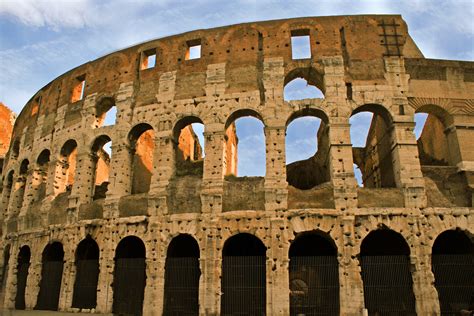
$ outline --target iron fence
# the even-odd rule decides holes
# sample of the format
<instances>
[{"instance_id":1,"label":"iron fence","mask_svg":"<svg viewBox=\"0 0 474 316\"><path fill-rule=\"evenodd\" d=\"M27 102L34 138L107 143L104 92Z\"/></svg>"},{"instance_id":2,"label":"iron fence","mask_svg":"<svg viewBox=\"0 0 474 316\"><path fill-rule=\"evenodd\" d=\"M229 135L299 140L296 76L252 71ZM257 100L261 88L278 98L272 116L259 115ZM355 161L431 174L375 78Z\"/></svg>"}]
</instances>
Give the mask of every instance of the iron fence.
<instances>
[{"instance_id":1,"label":"iron fence","mask_svg":"<svg viewBox=\"0 0 474 316\"><path fill-rule=\"evenodd\" d=\"M62 276L63 270L63 261L47 261L43 262L42 271L42 275L36 308L36 309L41 310L57 310L58 306L60 293Z\"/></svg>"},{"instance_id":2,"label":"iron fence","mask_svg":"<svg viewBox=\"0 0 474 316\"><path fill-rule=\"evenodd\" d=\"M76 279L75 279L73 296L72 307L79 308L90 309L96 307L97 291L97 287L99 271L99 259L93 259L91 260L78 260L76 263Z\"/></svg>"},{"instance_id":3,"label":"iron fence","mask_svg":"<svg viewBox=\"0 0 474 316\"><path fill-rule=\"evenodd\" d=\"M142 315L144 292L146 280L146 273L145 269L146 265L145 258L120 258L115 261L115 268L113 288L114 289L113 310L114 314L118 314L124 316L129 315L138 316Z\"/></svg>"}]
</instances>

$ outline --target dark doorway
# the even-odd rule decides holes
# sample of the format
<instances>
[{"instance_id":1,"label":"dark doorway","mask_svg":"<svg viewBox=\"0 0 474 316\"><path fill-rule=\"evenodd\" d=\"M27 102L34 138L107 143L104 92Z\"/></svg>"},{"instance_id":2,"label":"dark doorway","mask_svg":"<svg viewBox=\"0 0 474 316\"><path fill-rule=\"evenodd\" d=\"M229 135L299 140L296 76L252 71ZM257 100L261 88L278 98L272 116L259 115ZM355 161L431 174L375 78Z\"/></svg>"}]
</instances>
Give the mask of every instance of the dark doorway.
<instances>
[{"instance_id":1,"label":"dark doorway","mask_svg":"<svg viewBox=\"0 0 474 316\"><path fill-rule=\"evenodd\" d=\"M200 273L199 260L200 252L199 247L195 239L189 235L184 234L176 237L172 240L168 248L165 269L165 284L164 307L164 315L185 316L199 315L199 283Z\"/></svg>"},{"instance_id":2,"label":"dark doorway","mask_svg":"<svg viewBox=\"0 0 474 316\"><path fill-rule=\"evenodd\" d=\"M409 247L403 237L399 234L393 231L386 229L382 229L371 232L362 242L360 256L362 277L364 285L364 294L365 306L368 310L370 315L416 315L415 302L415 298L413 292L411 271L410 270Z\"/></svg>"},{"instance_id":3,"label":"dark doorway","mask_svg":"<svg viewBox=\"0 0 474 316\"><path fill-rule=\"evenodd\" d=\"M144 295L146 280L146 264L145 259L146 253L144 244L140 238L133 236L129 236L121 240L117 247L115 257L115 266L113 287L114 291L113 304L113 313L121 315L142 315Z\"/></svg>"},{"instance_id":4,"label":"dark doorway","mask_svg":"<svg viewBox=\"0 0 474 316\"><path fill-rule=\"evenodd\" d=\"M290 315L339 315L339 278L338 271L337 250L332 240L327 236L315 232L299 235L291 245L289 252L290 264L289 272L290 290Z\"/></svg>"},{"instance_id":5,"label":"dark doorway","mask_svg":"<svg viewBox=\"0 0 474 316\"><path fill-rule=\"evenodd\" d=\"M435 278L435 285L439 295L441 315L459 315L461 310L472 310L474 303L474 247L473 243L465 233L459 230L451 230L444 232L438 236L433 246L432 259L432 268Z\"/></svg>"},{"instance_id":6,"label":"dark doorway","mask_svg":"<svg viewBox=\"0 0 474 316\"><path fill-rule=\"evenodd\" d=\"M59 242L53 242L52 244L48 244L45 248L42 255L42 275L36 308L39 310L57 310L59 301L63 269L63 265L64 253L62 244Z\"/></svg>"},{"instance_id":7,"label":"dark doorway","mask_svg":"<svg viewBox=\"0 0 474 316\"><path fill-rule=\"evenodd\" d=\"M28 274L28 270L30 265L30 260L31 254L29 246L23 246L20 250L18 257L17 272L17 288L15 300L15 309L20 310L24 310L26 306L25 305L25 292L27 281Z\"/></svg>"},{"instance_id":8,"label":"dark doorway","mask_svg":"<svg viewBox=\"0 0 474 316\"><path fill-rule=\"evenodd\" d=\"M74 287L72 306L76 308L91 309L96 307L97 291L97 287L99 272L99 248L96 242L89 236L80 242L76 251L76 277Z\"/></svg>"},{"instance_id":9,"label":"dark doorway","mask_svg":"<svg viewBox=\"0 0 474 316\"><path fill-rule=\"evenodd\" d=\"M266 248L262 242L256 237L250 234L242 233L229 238L224 245L222 263L222 278L221 315L266 315Z\"/></svg>"}]
</instances>

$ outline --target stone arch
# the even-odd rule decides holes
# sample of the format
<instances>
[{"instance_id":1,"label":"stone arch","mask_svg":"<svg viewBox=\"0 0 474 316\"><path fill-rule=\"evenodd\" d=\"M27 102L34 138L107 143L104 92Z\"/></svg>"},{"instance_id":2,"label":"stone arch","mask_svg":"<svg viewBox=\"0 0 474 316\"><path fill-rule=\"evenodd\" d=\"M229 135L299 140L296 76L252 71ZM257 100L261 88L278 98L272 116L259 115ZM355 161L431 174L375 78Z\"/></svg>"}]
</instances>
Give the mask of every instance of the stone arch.
<instances>
[{"instance_id":1,"label":"stone arch","mask_svg":"<svg viewBox=\"0 0 474 316\"><path fill-rule=\"evenodd\" d=\"M106 148L107 144L112 143L111 139L108 135L104 134L95 138L94 143L93 141L91 148L92 164L92 176L93 178L91 182L93 187L92 194L93 200L105 198L108 189L110 172L111 155L111 151Z\"/></svg>"},{"instance_id":2,"label":"stone arch","mask_svg":"<svg viewBox=\"0 0 474 316\"><path fill-rule=\"evenodd\" d=\"M113 289L113 313L126 314L142 315L143 308L144 294L146 283L146 248L144 242L139 237L133 236L126 236L118 244L115 253L115 263Z\"/></svg>"},{"instance_id":3,"label":"stone arch","mask_svg":"<svg viewBox=\"0 0 474 316\"><path fill-rule=\"evenodd\" d=\"M20 141L17 136L11 143L11 149L10 158L13 160L17 159L20 153Z\"/></svg>"},{"instance_id":4,"label":"stone arch","mask_svg":"<svg viewBox=\"0 0 474 316\"><path fill-rule=\"evenodd\" d=\"M286 69L285 68L284 87L289 83L295 79L300 78L305 80L310 85L314 86L318 89L325 95L324 75L322 71L315 68L311 66L309 67L302 67L296 64L293 66Z\"/></svg>"},{"instance_id":5,"label":"stone arch","mask_svg":"<svg viewBox=\"0 0 474 316\"><path fill-rule=\"evenodd\" d=\"M371 232L362 240L360 254L361 272L364 285L364 296L365 306L368 310L370 314L390 312L397 312L401 314L416 314L415 301L413 290L413 283L411 274L410 253L410 248L404 237L400 234L390 229L378 229Z\"/></svg>"},{"instance_id":6,"label":"stone arch","mask_svg":"<svg viewBox=\"0 0 474 316\"><path fill-rule=\"evenodd\" d=\"M73 185L75 181L76 169L76 164L78 145L75 139L70 139L65 142L60 151L59 155L58 164L55 176L56 195L60 193L71 191Z\"/></svg>"},{"instance_id":7,"label":"stone arch","mask_svg":"<svg viewBox=\"0 0 474 316\"><path fill-rule=\"evenodd\" d=\"M62 279L64 260L64 252L63 245L59 242L53 242L45 246L42 256L42 269L40 287L37 302L35 309L42 310L57 310L60 296Z\"/></svg>"},{"instance_id":8,"label":"stone arch","mask_svg":"<svg viewBox=\"0 0 474 316\"><path fill-rule=\"evenodd\" d=\"M25 245L20 248L17 260L17 277L16 288L15 305L15 309L22 310L26 308L25 299L25 293L30 263L31 253L29 246Z\"/></svg>"},{"instance_id":9,"label":"stone arch","mask_svg":"<svg viewBox=\"0 0 474 316\"><path fill-rule=\"evenodd\" d=\"M201 145L198 135L194 129L193 124L200 124L204 127L203 121L198 116L185 116L178 120L173 127L173 140L176 169L176 175L190 175L199 174L202 178L203 168L203 163L204 157L203 158L204 144Z\"/></svg>"},{"instance_id":10,"label":"stone arch","mask_svg":"<svg viewBox=\"0 0 474 316\"><path fill-rule=\"evenodd\" d=\"M438 235L434 242L432 249L432 269L435 279L435 286L438 292L441 311L443 315L455 314L462 310L469 310L472 306L472 296L474 292L474 285L471 283L474 278L474 245L472 236L468 236L468 232L458 229L454 230L447 230Z\"/></svg>"},{"instance_id":11,"label":"stone arch","mask_svg":"<svg viewBox=\"0 0 474 316\"><path fill-rule=\"evenodd\" d=\"M372 113L371 123L370 123L365 144L365 147L357 147L353 146L353 162L358 165L362 174L362 179L364 187L375 188L385 188L396 187L396 182L393 161L393 152L392 147L394 142L392 132L393 120L390 111L380 104L365 104L354 109L351 115L351 121L357 113L368 112ZM351 142L354 143L356 141L354 132L354 128L351 128Z\"/></svg>"},{"instance_id":12,"label":"stone arch","mask_svg":"<svg viewBox=\"0 0 474 316\"><path fill-rule=\"evenodd\" d=\"M149 191L151 179L153 172L154 146L154 129L149 123L139 123L133 127L129 133L128 138L130 143L131 163L131 194L145 193Z\"/></svg>"},{"instance_id":13,"label":"stone arch","mask_svg":"<svg viewBox=\"0 0 474 316\"><path fill-rule=\"evenodd\" d=\"M291 243L289 250L290 309L290 315L307 314L315 314L320 313L329 315L333 315L339 314L339 280L337 251L337 247L333 239L327 234L319 230L300 232Z\"/></svg>"},{"instance_id":14,"label":"stone arch","mask_svg":"<svg viewBox=\"0 0 474 316\"><path fill-rule=\"evenodd\" d=\"M288 129L291 123L298 119L305 118L316 118L320 120L320 124L318 129L316 135L312 135L316 144L314 153L311 157L306 156L304 160L295 161L286 165L287 183L294 188L300 190L308 190L324 183L330 181L330 169L328 165L330 143L329 140L329 129L328 118L326 114L323 110L315 108L304 108L293 112L288 118L286 124L286 146L290 145L287 140L288 140ZM286 150L287 154L292 150ZM312 124L318 123L317 121Z\"/></svg>"},{"instance_id":15,"label":"stone arch","mask_svg":"<svg viewBox=\"0 0 474 316\"><path fill-rule=\"evenodd\" d=\"M199 262L200 254L200 249L198 243L195 238L188 234L179 234L172 239L168 246L165 267L164 305L164 314L169 315L176 315L180 314L195 315L199 315L199 280L201 275Z\"/></svg>"},{"instance_id":16,"label":"stone arch","mask_svg":"<svg viewBox=\"0 0 474 316\"><path fill-rule=\"evenodd\" d=\"M114 125L115 123L117 112L115 98L111 96L103 96L96 102L95 111L95 118L94 127L96 128L106 125L104 126L110 125Z\"/></svg>"},{"instance_id":17,"label":"stone arch","mask_svg":"<svg viewBox=\"0 0 474 316\"><path fill-rule=\"evenodd\" d=\"M89 235L78 244L75 254L76 275L74 287L72 303L72 307L76 308L91 309L96 307L97 303L97 288L99 273L99 264L100 250L98 244Z\"/></svg>"},{"instance_id":18,"label":"stone arch","mask_svg":"<svg viewBox=\"0 0 474 316\"><path fill-rule=\"evenodd\" d=\"M231 313L239 313L251 315L258 315L265 314L266 308L266 248L262 241L254 235L246 233L241 233L228 238L225 242L222 251L222 270L221 289L222 293L221 300L221 313L224 315ZM237 306L232 303L237 302L241 303Z\"/></svg>"}]
</instances>

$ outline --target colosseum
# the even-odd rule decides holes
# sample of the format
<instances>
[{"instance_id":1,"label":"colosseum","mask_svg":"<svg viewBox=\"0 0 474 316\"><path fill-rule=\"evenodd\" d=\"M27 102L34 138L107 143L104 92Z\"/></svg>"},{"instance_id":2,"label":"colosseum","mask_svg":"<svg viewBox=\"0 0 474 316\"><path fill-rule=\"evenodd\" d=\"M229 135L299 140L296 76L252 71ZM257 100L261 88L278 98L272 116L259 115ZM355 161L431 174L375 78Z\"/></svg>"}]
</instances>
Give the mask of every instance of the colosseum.
<instances>
[{"instance_id":1,"label":"colosseum","mask_svg":"<svg viewBox=\"0 0 474 316\"><path fill-rule=\"evenodd\" d=\"M405 22L399 14L300 18L250 23L194 31L151 41L117 51L67 71L34 94L17 117L2 168L0 262L1 298L6 315L33 315L44 309L48 315L74 313L133 315L467 315L474 309L474 62L426 59L410 36ZM239 141L236 121L249 116L262 123L265 159L264 176L238 176ZM287 164L285 146L288 125L301 117L314 117L322 121L317 134L306 137L318 141L318 151L308 159ZM323 98L284 99L284 88L297 77L322 91ZM365 111L372 116L365 147L352 145L350 118ZM427 113L426 123L418 140L413 132L417 113ZM297 39L308 40L308 56L299 57L291 43ZM193 125L204 125L204 141L202 146ZM364 183L358 186L353 165L357 165Z\"/></svg>"}]
</instances>

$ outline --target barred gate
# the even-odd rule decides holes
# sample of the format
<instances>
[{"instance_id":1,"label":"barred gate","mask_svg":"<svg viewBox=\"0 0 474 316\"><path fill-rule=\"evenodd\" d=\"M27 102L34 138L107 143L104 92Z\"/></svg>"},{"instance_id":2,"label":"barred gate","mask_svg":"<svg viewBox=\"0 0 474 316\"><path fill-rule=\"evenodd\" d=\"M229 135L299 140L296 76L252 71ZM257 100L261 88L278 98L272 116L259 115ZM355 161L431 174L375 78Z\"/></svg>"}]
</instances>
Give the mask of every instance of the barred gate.
<instances>
[{"instance_id":1,"label":"barred gate","mask_svg":"<svg viewBox=\"0 0 474 316\"><path fill-rule=\"evenodd\" d=\"M57 310L58 307L61 285L63 269L63 261L44 261L42 269L42 275L36 308L40 310Z\"/></svg>"},{"instance_id":2,"label":"barred gate","mask_svg":"<svg viewBox=\"0 0 474 316\"><path fill-rule=\"evenodd\" d=\"M289 274L290 280L290 315L303 315L307 316L314 315L339 315L339 286L338 263L336 256L295 256L290 258L290 270Z\"/></svg>"},{"instance_id":3,"label":"barred gate","mask_svg":"<svg viewBox=\"0 0 474 316\"><path fill-rule=\"evenodd\" d=\"M409 257L405 255L385 255L381 256L361 256L361 267L364 286L364 294L365 306L368 310L370 315L396 315L405 316L412 315L416 316L415 299L413 291Z\"/></svg>"},{"instance_id":4,"label":"barred gate","mask_svg":"<svg viewBox=\"0 0 474 316\"><path fill-rule=\"evenodd\" d=\"M435 285L439 295L440 305L442 315L459 315L460 310L464 309L468 309L470 304L474 303L474 255L470 254L463 254L459 255L451 254L445 255L432 255L432 267L435 278Z\"/></svg>"},{"instance_id":5,"label":"barred gate","mask_svg":"<svg viewBox=\"0 0 474 316\"><path fill-rule=\"evenodd\" d=\"M198 257L168 257L166 260L165 283L164 310L164 315L175 316L193 316L199 314L199 280L200 276L199 259Z\"/></svg>"},{"instance_id":6,"label":"barred gate","mask_svg":"<svg viewBox=\"0 0 474 316\"><path fill-rule=\"evenodd\" d=\"M73 307L89 309L96 307L97 289L98 278L99 272L99 261L96 259L92 259L90 260L78 260L76 263L76 279L74 284L74 288L72 306Z\"/></svg>"},{"instance_id":7,"label":"barred gate","mask_svg":"<svg viewBox=\"0 0 474 316\"><path fill-rule=\"evenodd\" d=\"M146 265L145 258L118 258L115 262L115 268L113 288L114 289L113 308L113 312L122 316L129 315L137 316L142 315L145 285L146 281L146 273L145 269Z\"/></svg>"},{"instance_id":8,"label":"barred gate","mask_svg":"<svg viewBox=\"0 0 474 316\"><path fill-rule=\"evenodd\" d=\"M266 315L266 271L265 266L266 256L224 256L222 260L222 286L221 309L221 315L227 315L231 316L242 315Z\"/></svg>"}]
</instances>

